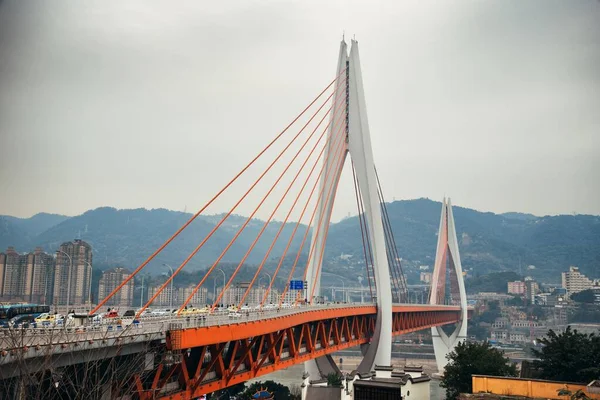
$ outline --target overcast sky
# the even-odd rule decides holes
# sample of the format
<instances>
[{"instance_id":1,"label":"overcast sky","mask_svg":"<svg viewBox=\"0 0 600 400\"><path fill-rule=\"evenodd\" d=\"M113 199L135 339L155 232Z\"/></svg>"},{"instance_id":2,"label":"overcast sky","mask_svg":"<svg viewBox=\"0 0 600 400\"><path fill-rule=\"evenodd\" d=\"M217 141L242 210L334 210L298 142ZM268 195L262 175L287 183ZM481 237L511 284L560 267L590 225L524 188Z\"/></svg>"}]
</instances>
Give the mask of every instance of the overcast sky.
<instances>
[{"instance_id":1,"label":"overcast sky","mask_svg":"<svg viewBox=\"0 0 600 400\"><path fill-rule=\"evenodd\" d=\"M518 211L538 214L600 213L600 2L596 0L408 1L217 1L81 0L44 1L0 0L0 213L26 217L41 211L73 215L98 206L159 208L195 211L247 162L333 78L342 32L360 41L361 62L375 159L387 200L451 196L455 205L496 212ZM344 173L333 219L356 212L349 176ZM248 215L252 207L242 206L237 212ZM210 212L226 211L225 201Z\"/></svg>"}]
</instances>

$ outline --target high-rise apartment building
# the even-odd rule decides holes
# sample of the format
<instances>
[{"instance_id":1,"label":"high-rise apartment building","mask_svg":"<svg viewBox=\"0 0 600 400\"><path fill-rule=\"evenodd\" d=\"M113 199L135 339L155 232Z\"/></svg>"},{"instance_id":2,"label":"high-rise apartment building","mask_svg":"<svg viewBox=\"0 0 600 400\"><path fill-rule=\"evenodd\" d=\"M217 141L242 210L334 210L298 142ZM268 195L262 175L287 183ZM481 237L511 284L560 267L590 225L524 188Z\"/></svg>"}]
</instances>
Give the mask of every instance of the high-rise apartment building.
<instances>
[{"instance_id":1,"label":"high-rise apartment building","mask_svg":"<svg viewBox=\"0 0 600 400\"><path fill-rule=\"evenodd\" d=\"M243 282L229 287L224 291L219 303L226 305L238 305L242 299L247 289L248 289L249 283ZM217 295L218 296L222 289L217 288ZM243 301L246 303L248 301Z\"/></svg>"},{"instance_id":2,"label":"high-rise apartment building","mask_svg":"<svg viewBox=\"0 0 600 400\"><path fill-rule=\"evenodd\" d=\"M52 256L43 252L42 248L37 248L34 252L26 254L19 254L13 247L9 247L5 253L0 253L0 299L7 301L15 301L37 303L45 303L50 302L52 295L52 286L51 281L53 274L54 264L54 260Z\"/></svg>"},{"instance_id":3,"label":"high-rise apartment building","mask_svg":"<svg viewBox=\"0 0 600 400\"><path fill-rule=\"evenodd\" d=\"M525 282L521 281L512 281L514 282L509 282L507 283L508 289L508 293L511 294L520 295L524 295L525 293Z\"/></svg>"},{"instance_id":4,"label":"high-rise apartment building","mask_svg":"<svg viewBox=\"0 0 600 400\"><path fill-rule=\"evenodd\" d=\"M562 287L566 289L568 298L574 293L577 293L582 291L588 289L592 288L594 282L588 278L584 275L579 272L579 268L574 266L570 266L568 272L562 272Z\"/></svg>"},{"instance_id":5,"label":"high-rise apartment building","mask_svg":"<svg viewBox=\"0 0 600 400\"><path fill-rule=\"evenodd\" d=\"M43 249L38 247L34 250L33 254L30 254L29 259L33 255L32 267L32 271L30 275L31 280L26 283L25 293L29 295L29 300L31 303L46 304L51 304L52 300L54 285L54 277L55 261L53 255L44 252Z\"/></svg>"},{"instance_id":6,"label":"high-rise apartment building","mask_svg":"<svg viewBox=\"0 0 600 400\"><path fill-rule=\"evenodd\" d=\"M177 306L177 299L174 297L171 300L171 285L167 285L158 295L154 300L151 305L152 307L160 306L169 307L172 303L173 307ZM160 288L160 284L159 286L151 287L148 288L148 300L154 296ZM177 289L174 289L174 296L177 294Z\"/></svg>"},{"instance_id":7,"label":"high-rise apartment building","mask_svg":"<svg viewBox=\"0 0 600 400\"><path fill-rule=\"evenodd\" d=\"M535 302L535 296L540 292L539 285L536 281L529 277L527 277L524 282L525 286L525 292L524 294L526 299L529 304L534 304Z\"/></svg>"},{"instance_id":8,"label":"high-rise apartment building","mask_svg":"<svg viewBox=\"0 0 600 400\"><path fill-rule=\"evenodd\" d=\"M201 307L207 304L208 288L200 287L192 297L188 303L195 307ZM179 306L184 303L192 293L196 285L190 285L192 286L178 288L177 291L176 301L177 302L173 303Z\"/></svg>"},{"instance_id":9,"label":"high-rise apartment building","mask_svg":"<svg viewBox=\"0 0 600 400\"><path fill-rule=\"evenodd\" d=\"M92 249L89 244L79 239L73 240L75 241L62 243L56 253L56 258L54 282L54 293L53 304L58 305L64 305L77 306L91 303L92 254Z\"/></svg>"},{"instance_id":10,"label":"high-rise apartment building","mask_svg":"<svg viewBox=\"0 0 600 400\"><path fill-rule=\"evenodd\" d=\"M420 281L424 283L431 283L432 275L432 273L430 272L420 272Z\"/></svg>"},{"instance_id":11,"label":"high-rise apartment building","mask_svg":"<svg viewBox=\"0 0 600 400\"><path fill-rule=\"evenodd\" d=\"M107 297L114 290L126 279L130 276L130 271L121 267L117 267L104 271L99 281L98 294L98 299L99 301ZM127 307L131 305L133 300L134 282L130 280L112 297L104 304L111 306L118 306Z\"/></svg>"}]
</instances>

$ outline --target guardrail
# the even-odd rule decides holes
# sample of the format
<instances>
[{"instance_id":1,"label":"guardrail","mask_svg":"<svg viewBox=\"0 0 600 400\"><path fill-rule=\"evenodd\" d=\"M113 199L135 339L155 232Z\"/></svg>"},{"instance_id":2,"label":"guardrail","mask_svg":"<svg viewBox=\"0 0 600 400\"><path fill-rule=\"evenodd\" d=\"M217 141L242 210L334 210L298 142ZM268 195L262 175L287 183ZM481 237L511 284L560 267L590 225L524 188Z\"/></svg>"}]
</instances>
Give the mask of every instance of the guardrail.
<instances>
[{"instance_id":1,"label":"guardrail","mask_svg":"<svg viewBox=\"0 0 600 400\"><path fill-rule=\"evenodd\" d=\"M184 316L179 316L171 314L159 315L149 315L141 317L139 321L135 321L131 318L111 318L87 325L75 326L71 323L64 326L46 326L31 328L0 328L0 353L19 348L71 343L76 342L102 340L124 337L163 333L170 329L175 323L182 328L189 328L219 326L261 320L295 314L301 312L338 308L374 307L372 303L328 303L326 304L309 305L267 310L258 310L254 309L241 311L234 313L227 311L216 311L212 313L201 313ZM406 304L414 308L416 304Z\"/></svg>"}]
</instances>

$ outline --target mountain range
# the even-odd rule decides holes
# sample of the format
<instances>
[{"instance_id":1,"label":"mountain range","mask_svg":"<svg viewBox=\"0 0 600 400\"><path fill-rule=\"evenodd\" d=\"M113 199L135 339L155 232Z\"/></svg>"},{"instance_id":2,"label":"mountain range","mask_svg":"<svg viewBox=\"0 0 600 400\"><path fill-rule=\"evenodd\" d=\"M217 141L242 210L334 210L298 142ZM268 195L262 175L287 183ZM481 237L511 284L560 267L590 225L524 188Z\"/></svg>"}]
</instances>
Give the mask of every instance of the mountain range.
<instances>
[{"instance_id":1,"label":"mountain range","mask_svg":"<svg viewBox=\"0 0 600 400\"><path fill-rule=\"evenodd\" d=\"M515 213L497 214L453 206L463 268L471 275L475 276L497 271L514 271L545 281L559 282L561 271L567 270L570 265L578 265L583 273L596 278L600 278L600 217L589 215L565 215L540 217L529 214ZM12 245L20 252L30 251L39 246L50 252L55 251L62 242L80 238L91 244L94 250L94 265L101 269L120 264L132 269L141 263L187 220L191 214L163 209L134 209L120 210L108 207L101 207L74 217L42 213L26 219L0 215L0 250ZM441 207L441 203L425 199L387 202L387 209L404 270L412 282L418 281L419 266L433 265ZM324 274L355 276L364 270L364 258L358 218L354 216L330 225L324 265ZM178 266L220 220L220 214L199 217L147 267L151 274L164 271L162 263ZM247 218L233 214L189 263L187 270L203 269L211 265ZM222 262L235 263L240 261L264 224L261 220L253 219L223 257ZM260 263L282 223L274 222L269 224L245 261L248 265ZM290 223L285 226L268 259L267 268L273 270L296 223ZM297 251L306 227L301 226L292 243L291 249ZM294 257L287 257L283 269L289 269ZM305 245L302 252L307 253L310 246Z\"/></svg>"}]
</instances>

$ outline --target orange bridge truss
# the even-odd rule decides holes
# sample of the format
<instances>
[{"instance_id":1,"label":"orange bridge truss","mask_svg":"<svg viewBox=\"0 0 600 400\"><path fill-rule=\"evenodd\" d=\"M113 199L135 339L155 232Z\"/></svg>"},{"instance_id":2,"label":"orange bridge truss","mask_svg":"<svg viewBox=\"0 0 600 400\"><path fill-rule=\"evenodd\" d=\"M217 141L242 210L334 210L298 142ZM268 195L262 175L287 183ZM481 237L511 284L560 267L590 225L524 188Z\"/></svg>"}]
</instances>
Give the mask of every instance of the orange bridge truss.
<instances>
[{"instance_id":1,"label":"orange bridge truss","mask_svg":"<svg viewBox=\"0 0 600 400\"><path fill-rule=\"evenodd\" d=\"M167 332L166 341L167 352L162 355L162 359L152 371L134 376L139 399L190 399L246 381L312 359L369 342L375 328L376 306L348 307L313 310L308 309L292 314L254 321L234 323L229 325L186 328L175 326ZM414 305L405 305L393 307L393 322L391 335L399 335L432 327L454 323L460 321L460 308L456 306Z\"/></svg>"}]
</instances>

